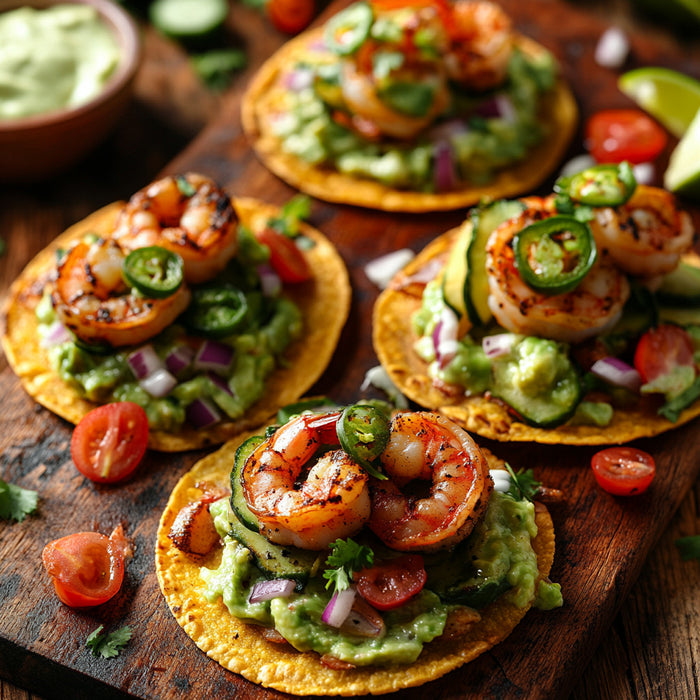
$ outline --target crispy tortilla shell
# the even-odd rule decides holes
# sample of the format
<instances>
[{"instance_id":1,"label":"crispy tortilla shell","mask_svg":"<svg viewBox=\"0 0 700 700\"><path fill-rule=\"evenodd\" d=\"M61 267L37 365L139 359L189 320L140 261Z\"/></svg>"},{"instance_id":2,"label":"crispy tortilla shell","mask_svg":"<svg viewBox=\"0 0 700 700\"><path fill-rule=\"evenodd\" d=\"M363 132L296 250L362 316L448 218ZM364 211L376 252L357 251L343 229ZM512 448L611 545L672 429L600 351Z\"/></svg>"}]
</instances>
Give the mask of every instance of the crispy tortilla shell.
<instances>
[{"instance_id":1,"label":"crispy tortilla shell","mask_svg":"<svg viewBox=\"0 0 700 700\"><path fill-rule=\"evenodd\" d=\"M343 174L331 168L315 166L281 150L280 141L271 130L271 118L284 98L285 89L282 77L286 69L306 54L308 46L321 39L324 28L315 28L300 35L287 43L265 62L253 79L243 98L241 110L243 127L260 159L278 177L302 191L326 201L349 204L390 211L423 212L457 209L475 204L483 198L495 199L513 196L535 189L554 169L563 157L575 130L578 118L578 111L575 99L567 84L559 77L553 90L544 97L540 110L540 121L546 131L543 140L529 151L526 158L497 173L490 184L476 186L467 184L460 190L442 193L428 193L392 188L379 182ZM525 36L518 36L517 43L525 53L535 57L546 49Z\"/></svg>"},{"instance_id":2,"label":"crispy tortilla shell","mask_svg":"<svg viewBox=\"0 0 700 700\"><path fill-rule=\"evenodd\" d=\"M460 229L453 229L435 239L412 260L380 295L373 310L373 345L380 362L401 392L421 406L442 413L469 431L486 438L507 442L531 441L546 444L587 445L620 444L640 438L654 436L679 426L700 415L700 400L682 412L675 424L657 414L654 406L642 400L637 408L616 408L612 422L606 427L566 424L550 430L531 426L516 419L503 403L480 396L467 397L460 391L438 388L428 374L428 365L412 350L416 337L412 329L411 318L421 305L423 285L411 284L410 279L417 271L446 260Z\"/></svg>"},{"instance_id":3,"label":"crispy tortilla shell","mask_svg":"<svg viewBox=\"0 0 700 700\"><path fill-rule=\"evenodd\" d=\"M276 368L266 381L265 395L238 420L227 420L208 428L201 429L185 426L176 434L160 431L150 431L149 447L156 450L172 452L219 444L241 432L262 425L282 405L294 402L314 384L330 361L349 311L351 291L347 270L335 248L321 233L303 223L301 231L315 242L315 246L306 252L313 274L311 281L285 287L285 294L301 308L304 329L302 337L291 345L284 354L284 364ZM63 382L51 366L47 349L41 344L35 310L42 296L45 284L55 265L57 251L68 246L89 231L108 236L122 203L115 202L95 212L60 235L31 261L11 287L3 312L4 329L2 345L9 363L27 392L39 403L63 418L75 424L97 404L81 398L75 390ZM242 223L252 228L264 224L268 217L280 213L277 208L252 199L233 199L234 206Z\"/></svg>"},{"instance_id":4,"label":"crispy tortilla shell","mask_svg":"<svg viewBox=\"0 0 700 700\"><path fill-rule=\"evenodd\" d=\"M176 620L201 650L224 667L254 683L296 695L346 695L381 694L420 685L436 679L474 659L507 637L527 612L500 599L483 610L480 621L465 625L448 617L447 635L428 643L415 663L385 668L367 667L350 670L335 670L322 665L318 653L299 652L288 646L267 641L256 626L243 623L229 614L220 598L210 603L204 596L205 585L199 574L200 565L215 568L220 562L220 550L203 561L198 561L175 548L168 537L168 532L179 510L202 493L197 485L207 481L228 488L230 471L237 446L248 436L239 436L197 463L179 482L172 493L159 525L156 548L156 571L161 589ZM537 503L536 514L538 534L533 543L542 577L548 576L553 561L555 546L552 520L545 507ZM485 451L491 465L495 458Z\"/></svg>"}]
</instances>

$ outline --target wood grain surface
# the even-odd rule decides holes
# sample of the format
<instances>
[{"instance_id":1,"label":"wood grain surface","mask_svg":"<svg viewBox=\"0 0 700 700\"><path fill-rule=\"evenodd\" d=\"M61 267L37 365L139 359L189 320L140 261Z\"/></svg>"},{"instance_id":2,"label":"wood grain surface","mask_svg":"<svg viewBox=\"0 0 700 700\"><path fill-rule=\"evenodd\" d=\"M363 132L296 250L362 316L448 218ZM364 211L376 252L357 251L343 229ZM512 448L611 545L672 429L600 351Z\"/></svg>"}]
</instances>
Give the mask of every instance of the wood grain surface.
<instances>
[{"instance_id":1,"label":"wood grain surface","mask_svg":"<svg viewBox=\"0 0 700 700\"><path fill-rule=\"evenodd\" d=\"M40 491L39 513L18 524L0 523L0 660L0 699L31 697L22 687L47 698L193 698L226 697L266 699L283 697L226 672L201 654L175 623L160 595L153 566L153 549L159 514L175 481L204 453L149 454L137 476L120 487L95 486L78 475L69 458L71 426L31 403L2 358L0 366L0 478ZM697 422L639 445L657 457L658 477L648 494L629 500L612 498L596 488L588 465L593 449L485 444L515 465L535 468L538 478L567 492L566 502L552 509L558 545L552 577L563 585L566 607L549 613L532 611L507 641L472 664L424 688L398 693L403 698L495 697L689 699L700 697L699 562L681 562L673 543L677 536L700 533L698 514L700 454ZM233 193L282 204L295 192L268 173L249 150L238 120L239 97L252 70L283 41L256 12L234 4L230 23L249 52L250 68L222 98L199 86L181 52L149 31L145 34L147 56L130 113L107 143L68 174L42 185L0 189L0 232L8 246L0 261L0 289L2 293L30 257L64 228L109 201L124 198L162 172L200 170L216 178ZM315 388L342 401L356 400L365 370L377 363L370 342L370 310L378 292L361 271L366 261L398 247L422 248L431 238L459 221L464 212L403 216L314 202L311 221L335 243L350 269L354 296L353 309L334 360ZM554 50L586 116L600 108L631 104L615 87L616 73L596 66L591 55L599 34L609 23L607 4L569 4L555 0L503 1L519 29ZM136 547L122 591L110 603L88 611L70 610L57 601L39 563L44 543L77 530L109 531L121 521ZM700 43L682 43L628 13L625 5L615 19L631 32L633 47L629 65L667 65L699 77ZM129 624L135 636L118 659L95 659L84 646L86 636L101 623L109 630ZM569 155L581 151L580 133Z\"/></svg>"}]
</instances>

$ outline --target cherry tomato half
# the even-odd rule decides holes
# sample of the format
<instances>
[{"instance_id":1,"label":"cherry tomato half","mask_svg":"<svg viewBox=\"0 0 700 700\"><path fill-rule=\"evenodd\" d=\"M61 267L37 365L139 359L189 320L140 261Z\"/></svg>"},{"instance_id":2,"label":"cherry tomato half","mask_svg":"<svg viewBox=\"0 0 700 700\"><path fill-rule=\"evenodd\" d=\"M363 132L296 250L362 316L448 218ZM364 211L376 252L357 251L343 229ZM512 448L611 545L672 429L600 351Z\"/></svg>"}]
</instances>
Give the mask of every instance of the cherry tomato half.
<instances>
[{"instance_id":1,"label":"cherry tomato half","mask_svg":"<svg viewBox=\"0 0 700 700\"><path fill-rule=\"evenodd\" d=\"M598 163L618 163L626 160L632 163L643 163L652 161L660 155L666 145L667 139L666 131L642 111L630 109L603 110L595 114L587 121L585 132L585 139L588 150Z\"/></svg>"},{"instance_id":2,"label":"cherry tomato half","mask_svg":"<svg viewBox=\"0 0 700 700\"><path fill-rule=\"evenodd\" d=\"M640 494L648 488L654 478L656 469L655 462L652 456L645 452L636 448L623 446L604 449L593 455L591 465L598 484L606 491L614 495L627 496Z\"/></svg>"},{"instance_id":3,"label":"cherry tomato half","mask_svg":"<svg viewBox=\"0 0 700 700\"><path fill-rule=\"evenodd\" d=\"M46 570L51 577L58 597L65 604L72 607L82 607L100 605L114 596L120 588L124 577L124 562L129 550L129 545L120 524L109 537L96 532L83 532L72 534L48 543L42 551L42 561Z\"/></svg>"},{"instance_id":4,"label":"cherry tomato half","mask_svg":"<svg viewBox=\"0 0 700 700\"><path fill-rule=\"evenodd\" d=\"M270 248L270 264L284 283L296 283L308 280L311 276L310 268L303 253L296 245L293 240L269 227L255 233L258 241Z\"/></svg>"},{"instance_id":5,"label":"cherry tomato half","mask_svg":"<svg viewBox=\"0 0 700 700\"><path fill-rule=\"evenodd\" d=\"M388 610L399 606L405 603L422 590L427 578L422 557L418 555L412 554L381 562L355 573L358 594L378 610Z\"/></svg>"},{"instance_id":6,"label":"cherry tomato half","mask_svg":"<svg viewBox=\"0 0 700 700\"><path fill-rule=\"evenodd\" d=\"M651 382L660 376L667 374L676 367L686 365L693 366L694 362L693 353L693 343L687 332L680 327L668 323L651 329L642 335L636 348L633 363L645 383Z\"/></svg>"},{"instance_id":7,"label":"cherry tomato half","mask_svg":"<svg viewBox=\"0 0 700 700\"><path fill-rule=\"evenodd\" d=\"M273 25L280 31L289 34L295 34L306 28L310 24L314 17L315 13L315 4L314 0L267 0L265 7L268 16Z\"/></svg>"},{"instance_id":8,"label":"cherry tomato half","mask_svg":"<svg viewBox=\"0 0 700 700\"><path fill-rule=\"evenodd\" d=\"M124 479L130 475L141 461L147 447L149 430L147 415L142 407L132 402L117 402L104 405L92 410L82 418L74 430L71 441L71 455L78 470L85 476L93 481L103 483L113 483Z\"/></svg>"}]
</instances>

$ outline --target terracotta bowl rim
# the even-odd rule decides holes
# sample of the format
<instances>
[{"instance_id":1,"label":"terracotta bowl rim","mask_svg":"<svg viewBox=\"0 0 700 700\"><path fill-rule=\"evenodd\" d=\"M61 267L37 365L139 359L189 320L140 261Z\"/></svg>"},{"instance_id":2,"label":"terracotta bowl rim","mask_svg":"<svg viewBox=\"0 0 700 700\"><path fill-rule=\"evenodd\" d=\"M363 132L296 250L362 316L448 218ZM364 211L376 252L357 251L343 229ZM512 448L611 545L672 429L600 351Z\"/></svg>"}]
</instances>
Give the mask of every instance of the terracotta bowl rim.
<instances>
[{"instance_id":1,"label":"terracotta bowl rim","mask_svg":"<svg viewBox=\"0 0 700 700\"><path fill-rule=\"evenodd\" d=\"M0 137L42 129L79 118L113 99L119 93L133 80L141 62L142 47L139 29L128 11L110 0L0 0L0 13L26 6L42 9L61 4L82 4L94 7L116 37L121 56L116 69L110 77L99 94L89 101L75 107L61 109L42 114L33 115L16 119L0 119Z\"/></svg>"}]
</instances>

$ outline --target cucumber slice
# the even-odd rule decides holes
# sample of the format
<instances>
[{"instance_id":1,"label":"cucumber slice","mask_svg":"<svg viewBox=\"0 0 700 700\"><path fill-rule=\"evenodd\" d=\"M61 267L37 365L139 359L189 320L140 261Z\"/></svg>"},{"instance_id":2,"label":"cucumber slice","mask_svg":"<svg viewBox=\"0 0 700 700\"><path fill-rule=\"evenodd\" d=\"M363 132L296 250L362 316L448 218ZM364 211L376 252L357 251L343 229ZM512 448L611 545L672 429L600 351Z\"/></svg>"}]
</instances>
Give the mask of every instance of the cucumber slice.
<instances>
[{"instance_id":1,"label":"cucumber slice","mask_svg":"<svg viewBox=\"0 0 700 700\"><path fill-rule=\"evenodd\" d=\"M486 268L486 245L490 235L499 225L521 213L526 206L518 200L499 200L473 210L469 219L462 225L457 242L450 255L443 279L443 293L446 303L460 316L466 314L473 325L486 325L492 317L488 304L488 282Z\"/></svg>"},{"instance_id":2,"label":"cucumber slice","mask_svg":"<svg viewBox=\"0 0 700 700\"><path fill-rule=\"evenodd\" d=\"M303 550L289 546L281 546L271 543L264 536L252 531L237 518L234 513L229 516L230 535L241 544L250 550L256 566L270 579L279 578L290 579L296 582L296 590L300 591L311 576L322 563L325 553Z\"/></svg>"},{"instance_id":3,"label":"cucumber slice","mask_svg":"<svg viewBox=\"0 0 700 700\"><path fill-rule=\"evenodd\" d=\"M663 323L671 323L682 326L700 326L700 307L694 308L683 308L659 307L659 321Z\"/></svg>"},{"instance_id":4,"label":"cucumber slice","mask_svg":"<svg viewBox=\"0 0 700 700\"><path fill-rule=\"evenodd\" d=\"M229 7L226 0L156 0L149 6L149 16L152 23L160 32L175 39L182 40L199 39L207 36L218 30L223 24L228 14Z\"/></svg>"},{"instance_id":5,"label":"cucumber slice","mask_svg":"<svg viewBox=\"0 0 700 700\"><path fill-rule=\"evenodd\" d=\"M657 291L657 297L661 303L674 306L691 307L700 306L700 267L682 260L676 269L664 277L660 287Z\"/></svg>"},{"instance_id":6,"label":"cucumber slice","mask_svg":"<svg viewBox=\"0 0 700 700\"><path fill-rule=\"evenodd\" d=\"M231 494L230 501L232 509L242 524L252 531L258 533L259 531L259 522L256 516L250 511L244 497L241 481L241 472L248 458L257 447L264 441L264 437L255 435L249 438L242 443L236 451L234 458L234 465L230 475L231 487Z\"/></svg>"}]
</instances>

